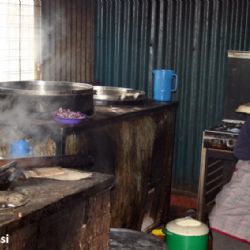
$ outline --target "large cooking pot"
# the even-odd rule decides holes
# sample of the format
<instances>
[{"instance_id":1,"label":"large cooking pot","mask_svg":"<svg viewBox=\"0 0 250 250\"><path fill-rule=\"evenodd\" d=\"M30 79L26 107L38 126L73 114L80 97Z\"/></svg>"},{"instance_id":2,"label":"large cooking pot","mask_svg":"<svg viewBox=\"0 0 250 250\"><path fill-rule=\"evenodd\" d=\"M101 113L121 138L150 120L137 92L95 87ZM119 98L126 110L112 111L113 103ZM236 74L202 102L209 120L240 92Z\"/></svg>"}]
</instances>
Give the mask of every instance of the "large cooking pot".
<instances>
[{"instance_id":1,"label":"large cooking pot","mask_svg":"<svg viewBox=\"0 0 250 250\"><path fill-rule=\"evenodd\" d=\"M17 108L21 108L26 110L29 112L52 112L56 110L60 107L64 108L68 108L75 111L80 111L85 113L89 115L93 113L93 86L89 84L83 83L68 82L48 81L13 81L9 82L0 82L0 111L6 111L11 110Z\"/></svg>"}]
</instances>

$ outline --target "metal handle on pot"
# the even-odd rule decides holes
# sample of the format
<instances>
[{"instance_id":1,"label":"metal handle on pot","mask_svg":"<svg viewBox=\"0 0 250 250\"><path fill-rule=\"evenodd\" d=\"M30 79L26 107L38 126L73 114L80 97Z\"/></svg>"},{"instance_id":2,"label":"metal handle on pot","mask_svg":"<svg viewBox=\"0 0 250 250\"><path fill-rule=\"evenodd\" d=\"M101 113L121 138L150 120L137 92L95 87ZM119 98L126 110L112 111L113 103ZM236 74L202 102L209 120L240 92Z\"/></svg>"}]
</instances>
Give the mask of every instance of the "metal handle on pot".
<instances>
[{"instance_id":1,"label":"metal handle on pot","mask_svg":"<svg viewBox=\"0 0 250 250\"><path fill-rule=\"evenodd\" d=\"M137 100L140 95L140 93L139 92L131 93L133 92L129 93L126 93L121 95L120 100L124 100L128 99Z\"/></svg>"}]
</instances>

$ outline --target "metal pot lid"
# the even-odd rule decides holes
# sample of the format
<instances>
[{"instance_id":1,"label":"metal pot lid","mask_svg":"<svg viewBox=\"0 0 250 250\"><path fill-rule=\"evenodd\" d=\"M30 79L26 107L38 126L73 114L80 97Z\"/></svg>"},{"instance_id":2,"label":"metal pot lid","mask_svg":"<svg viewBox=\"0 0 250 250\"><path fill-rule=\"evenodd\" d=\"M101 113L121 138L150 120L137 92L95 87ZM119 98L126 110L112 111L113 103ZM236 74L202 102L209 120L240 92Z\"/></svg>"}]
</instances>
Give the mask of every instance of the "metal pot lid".
<instances>
[{"instance_id":1,"label":"metal pot lid","mask_svg":"<svg viewBox=\"0 0 250 250\"><path fill-rule=\"evenodd\" d=\"M6 82L0 82L0 94L18 95L47 96L57 96L85 94L93 93L93 86L89 84L83 83L70 82L58 81L8 81Z\"/></svg>"},{"instance_id":2,"label":"metal pot lid","mask_svg":"<svg viewBox=\"0 0 250 250\"><path fill-rule=\"evenodd\" d=\"M144 100L145 98L145 92L140 90L136 90L129 88L116 87L106 86L95 86L93 87L94 91L94 100L109 101L123 102L132 101L137 101Z\"/></svg>"}]
</instances>

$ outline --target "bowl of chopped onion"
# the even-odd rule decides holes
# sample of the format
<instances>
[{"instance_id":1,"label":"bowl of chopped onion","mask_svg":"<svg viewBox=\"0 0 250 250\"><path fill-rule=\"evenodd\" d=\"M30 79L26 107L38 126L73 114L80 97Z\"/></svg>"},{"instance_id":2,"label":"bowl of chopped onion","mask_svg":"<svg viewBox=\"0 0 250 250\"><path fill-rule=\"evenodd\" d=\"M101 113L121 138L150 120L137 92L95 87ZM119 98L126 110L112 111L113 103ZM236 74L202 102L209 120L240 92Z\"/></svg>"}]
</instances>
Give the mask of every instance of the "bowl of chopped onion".
<instances>
[{"instance_id":1,"label":"bowl of chopped onion","mask_svg":"<svg viewBox=\"0 0 250 250\"><path fill-rule=\"evenodd\" d=\"M52 113L52 115L55 121L61 124L67 124L71 125L78 124L83 121L86 117L87 116L83 113L76 111L76 112L69 109L67 109L59 108L59 109Z\"/></svg>"}]
</instances>

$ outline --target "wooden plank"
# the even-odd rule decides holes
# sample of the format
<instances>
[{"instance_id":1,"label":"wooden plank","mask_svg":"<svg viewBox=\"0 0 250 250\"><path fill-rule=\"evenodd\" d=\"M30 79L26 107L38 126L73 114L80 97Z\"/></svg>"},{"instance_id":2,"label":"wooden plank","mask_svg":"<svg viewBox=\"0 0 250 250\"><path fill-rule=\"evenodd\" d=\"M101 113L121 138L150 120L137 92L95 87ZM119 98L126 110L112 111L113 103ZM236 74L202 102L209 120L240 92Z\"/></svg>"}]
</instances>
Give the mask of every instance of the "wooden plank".
<instances>
[{"instance_id":1,"label":"wooden plank","mask_svg":"<svg viewBox=\"0 0 250 250\"><path fill-rule=\"evenodd\" d=\"M55 44L54 45L55 51L54 62L53 60L55 70L54 75L54 79L52 80L60 81L61 79L61 70L62 66L61 63L62 63L61 58L61 46L62 36L61 31L62 21L60 0L54 0L54 11L52 8L54 19L54 40Z\"/></svg>"},{"instance_id":2,"label":"wooden plank","mask_svg":"<svg viewBox=\"0 0 250 250\"><path fill-rule=\"evenodd\" d=\"M75 80L76 82L80 82L81 80L81 43L82 35L81 31L82 21L82 6L84 1L78 0L76 0L76 50L75 48L76 56L76 61L75 59L76 67Z\"/></svg>"},{"instance_id":3,"label":"wooden plank","mask_svg":"<svg viewBox=\"0 0 250 250\"><path fill-rule=\"evenodd\" d=\"M56 14L55 16L56 10L56 1L50 1L50 12L49 10L50 16L49 27L48 27L50 39L50 45L49 43L50 49L50 56L49 54L50 65L49 63L50 69L49 80L56 80L56 46L57 48L56 43Z\"/></svg>"},{"instance_id":4,"label":"wooden plank","mask_svg":"<svg viewBox=\"0 0 250 250\"><path fill-rule=\"evenodd\" d=\"M66 9L66 4L67 0L62 0L60 1L61 9L61 27L60 27L62 39L61 42L60 50L61 58L60 67L61 65L60 76L60 80L62 81L66 81L67 79L67 72L66 68L67 62L67 28ZM58 61L57 63L59 63Z\"/></svg>"},{"instance_id":5,"label":"wooden plank","mask_svg":"<svg viewBox=\"0 0 250 250\"><path fill-rule=\"evenodd\" d=\"M49 80L51 72L50 64L51 46L51 39L48 28L50 24L50 5L51 1L45 0L44 0L42 4L42 49L42 79L45 80Z\"/></svg>"},{"instance_id":6,"label":"wooden plank","mask_svg":"<svg viewBox=\"0 0 250 250\"><path fill-rule=\"evenodd\" d=\"M41 44L42 46L41 39L42 39L41 34L41 0L34 0L34 21L35 31L34 35L35 37L35 45L34 43L35 49L35 75L34 79L36 80L40 80L41 78L41 64L42 60L41 55Z\"/></svg>"},{"instance_id":7,"label":"wooden plank","mask_svg":"<svg viewBox=\"0 0 250 250\"><path fill-rule=\"evenodd\" d=\"M85 79L88 81L93 81L93 74L94 60L95 40L95 23L94 14L95 16L94 10L95 12L94 5L94 1L88 0L86 1L87 5L87 17L86 28L87 32L86 41L86 47L87 49L85 53L86 55L86 74Z\"/></svg>"},{"instance_id":8,"label":"wooden plank","mask_svg":"<svg viewBox=\"0 0 250 250\"><path fill-rule=\"evenodd\" d=\"M87 34L86 30L87 16L87 11L86 4L85 0L82 4L81 15L81 51L80 55L81 57L80 61L81 69L81 81L85 81L86 79L86 53L87 49L86 44Z\"/></svg>"},{"instance_id":9,"label":"wooden plank","mask_svg":"<svg viewBox=\"0 0 250 250\"><path fill-rule=\"evenodd\" d=\"M76 1L71 1L71 59L70 57L71 65L71 81L75 82L76 80L76 61L77 57L76 50L76 46L77 40L76 42L77 36L77 31L76 26L77 16Z\"/></svg>"},{"instance_id":10,"label":"wooden plank","mask_svg":"<svg viewBox=\"0 0 250 250\"><path fill-rule=\"evenodd\" d=\"M71 21L72 15L72 6L71 2L73 1L66 1L66 63L65 67L66 71L66 77L67 81L71 81L72 78L71 73L72 75L71 68L71 51L72 43L71 45L72 25L72 19Z\"/></svg>"}]
</instances>

